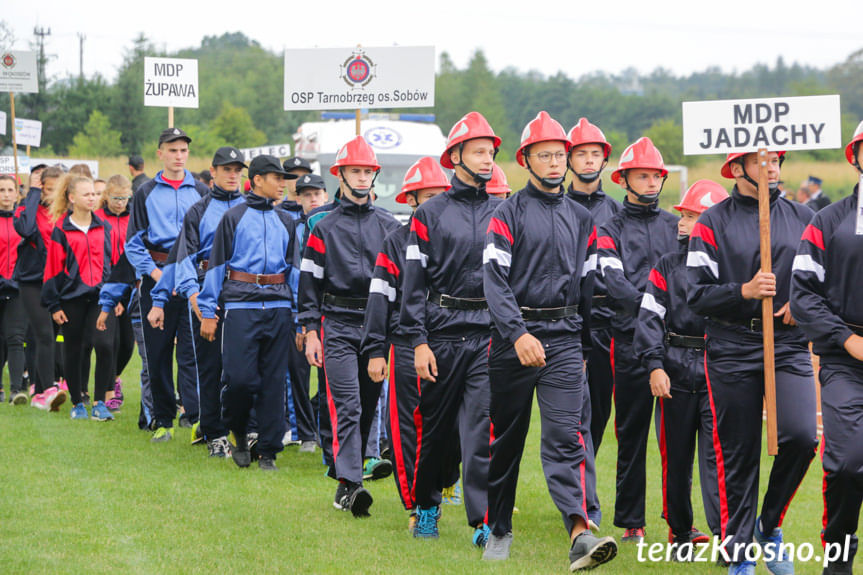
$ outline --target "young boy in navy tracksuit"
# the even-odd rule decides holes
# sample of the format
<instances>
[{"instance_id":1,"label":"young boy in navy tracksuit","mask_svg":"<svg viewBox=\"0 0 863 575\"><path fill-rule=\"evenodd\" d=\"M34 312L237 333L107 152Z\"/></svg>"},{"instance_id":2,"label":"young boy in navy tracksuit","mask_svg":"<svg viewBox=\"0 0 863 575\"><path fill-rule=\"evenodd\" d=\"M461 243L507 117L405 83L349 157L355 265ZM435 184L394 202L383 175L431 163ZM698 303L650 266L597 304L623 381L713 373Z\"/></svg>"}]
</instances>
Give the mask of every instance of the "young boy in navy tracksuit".
<instances>
[{"instance_id":1,"label":"young boy in navy tracksuit","mask_svg":"<svg viewBox=\"0 0 863 575\"><path fill-rule=\"evenodd\" d=\"M820 356L821 404L824 428L822 450L824 505L822 540L825 544L847 545L848 557L833 557L824 570L825 575L851 574L858 545L857 531L863 491L863 446L860 441L863 436L863 327L863 304L860 297L860 287L863 283L863 234L859 183L848 196L816 213L804 232L794 260L791 283L791 312L803 331L813 341L813 351ZM844 150L846 159L863 176L863 151L863 121Z\"/></svg>"},{"instance_id":2,"label":"young boy in navy tracksuit","mask_svg":"<svg viewBox=\"0 0 863 575\"><path fill-rule=\"evenodd\" d=\"M219 322L223 323L221 336L222 356L222 417L227 428L233 432L237 444L230 453L238 467L248 467L252 461L246 434L250 412L254 406L258 426L259 467L263 470L276 470L275 457L283 448L282 439L285 427L285 377L288 367L288 346L292 344L291 291L287 280L291 272L294 240L292 220L283 211L274 209L273 202L282 196L288 175L274 156L262 155L253 159L248 170L252 188L244 202L227 210L216 228L203 288L196 300L202 314L200 336L211 342L215 341ZM224 309L224 320L220 322L216 307Z\"/></svg>"},{"instance_id":3,"label":"young boy in navy tracksuit","mask_svg":"<svg viewBox=\"0 0 863 575\"><path fill-rule=\"evenodd\" d=\"M719 536L719 504L713 443L713 424L704 372L704 318L692 312L686 302L687 279L686 262L689 237L699 215L709 207L728 197L727 192L717 183L701 179L691 186L676 209L682 213L678 223L679 251L662 256L650 273L639 311L632 347L649 374L651 391L660 404L658 430L662 463L663 514L669 526L669 542L678 545L676 558L686 560L693 544L708 542L710 538L693 527L693 513L690 496L696 437L698 442L698 457L702 496L707 522L713 534Z\"/></svg>"}]
</instances>

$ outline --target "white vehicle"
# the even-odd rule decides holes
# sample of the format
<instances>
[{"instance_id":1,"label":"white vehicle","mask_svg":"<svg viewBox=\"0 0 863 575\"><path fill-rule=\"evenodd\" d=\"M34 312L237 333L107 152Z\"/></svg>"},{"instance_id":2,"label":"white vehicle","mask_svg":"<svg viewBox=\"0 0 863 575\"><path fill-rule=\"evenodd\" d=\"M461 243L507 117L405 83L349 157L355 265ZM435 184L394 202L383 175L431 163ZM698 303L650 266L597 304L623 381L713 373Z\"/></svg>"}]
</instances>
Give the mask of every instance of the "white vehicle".
<instances>
[{"instance_id":1,"label":"white vehicle","mask_svg":"<svg viewBox=\"0 0 863 575\"><path fill-rule=\"evenodd\" d=\"M400 114L398 119L390 119L390 114L373 114L361 121L361 134L372 147L381 166L381 170L374 184L375 205L384 208L405 221L412 211L407 205L395 203L395 197L400 190L406 170L422 156L439 157L445 147L446 139L437 125L432 123L433 115ZM341 146L356 136L356 125L353 113L322 113L324 121L303 123L294 135L294 153L310 162L315 172L323 176L332 200L338 185L337 178L329 174L329 168L335 161L335 157Z\"/></svg>"}]
</instances>

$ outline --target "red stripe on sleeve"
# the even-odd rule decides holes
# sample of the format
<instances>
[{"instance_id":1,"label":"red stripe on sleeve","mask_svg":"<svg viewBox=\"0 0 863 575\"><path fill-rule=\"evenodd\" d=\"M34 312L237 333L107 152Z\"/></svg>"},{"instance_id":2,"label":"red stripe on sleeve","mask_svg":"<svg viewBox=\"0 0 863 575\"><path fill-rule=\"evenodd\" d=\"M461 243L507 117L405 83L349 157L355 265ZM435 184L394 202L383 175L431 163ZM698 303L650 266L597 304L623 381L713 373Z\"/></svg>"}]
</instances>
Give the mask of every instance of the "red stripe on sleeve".
<instances>
[{"instance_id":1,"label":"red stripe on sleeve","mask_svg":"<svg viewBox=\"0 0 863 575\"><path fill-rule=\"evenodd\" d=\"M386 254L379 252L376 260L375 265L386 269L392 276L398 277L400 272L399 268L397 267L396 263L389 259Z\"/></svg>"},{"instance_id":2,"label":"red stripe on sleeve","mask_svg":"<svg viewBox=\"0 0 863 575\"><path fill-rule=\"evenodd\" d=\"M427 242L429 241L428 230L426 225L415 217L411 221L411 226L410 231L416 233L417 237L422 240Z\"/></svg>"},{"instance_id":3,"label":"red stripe on sleeve","mask_svg":"<svg viewBox=\"0 0 863 575\"><path fill-rule=\"evenodd\" d=\"M588 239L588 246L592 245L597 239L596 227L594 226Z\"/></svg>"},{"instance_id":4,"label":"red stripe on sleeve","mask_svg":"<svg viewBox=\"0 0 863 575\"><path fill-rule=\"evenodd\" d=\"M805 229L802 236L802 240L806 240L810 242L824 252L825 248L823 240L823 235L822 231L809 223Z\"/></svg>"},{"instance_id":5,"label":"red stripe on sleeve","mask_svg":"<svg viewBox=\"0 0 863 575\"><path fill-rule=\"evenodd\" d=\"M325 245L322 239L318 237L313 234L309 235L308 245L309 247L321 254L325 254L326 250Z\"/></svg>"},{"instance_id":6,"label":"red stripe on sleeve","mask_svg":"<svg viewBox=\"0 0 863 575\"><path fill-rule=\"evenodd\" d=\"M513 237L506 223L501 220L497 218L492 217L490 220L489 225L487 232L492 232L502 236L506 238L511 246L514 242Z\"/></svg>"},{"instance_id":7,"label":"red stripe on sleeve","mask_svg":"<svg viewBox=\"0 0 863 575\"><path fill-rule=\"evenodd\" d=\"M613 238L606 236L599 236L597 239L597 249L609 249L616 250L616 247Z\"/></svg>"},{"instance_id":8,"label":"red stripe on sleeve","mask_svg":"<svg viewBox=\"0 0 863 575\"><path fill-rule=\"evenodd\" d=\"M665 279L658 270L652 268L649 275L649 281L654 284L657 288L667 292L667 283Z\"/></svg>"},{"instance_id":9,"label":"red stripe on sleeve","mask_svg":"<svg viewBox=\"0 0 863 575\"><path fill-rule=\"evenodd\" d=\"M716 249L718 249L713 230L700 222L696 222L691 233L691 237L697 237L702 239L706 243L712 246Z\"/></svg>"}]
</instances>

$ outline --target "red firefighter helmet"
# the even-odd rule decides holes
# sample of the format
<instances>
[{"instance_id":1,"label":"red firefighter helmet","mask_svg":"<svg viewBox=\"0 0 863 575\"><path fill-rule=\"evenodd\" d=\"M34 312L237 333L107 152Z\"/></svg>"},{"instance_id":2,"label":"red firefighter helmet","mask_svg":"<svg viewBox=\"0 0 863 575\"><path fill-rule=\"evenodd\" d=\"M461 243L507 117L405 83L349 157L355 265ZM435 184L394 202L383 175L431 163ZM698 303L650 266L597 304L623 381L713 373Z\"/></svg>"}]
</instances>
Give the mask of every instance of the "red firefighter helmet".
<instances>
[{"instance_id":1,"label":"red firefighter helmet","mask_svg":"<svg viewBox=\"0 0 863 575\"><path fill-rule=\"evenodd\" d=\"M489 138L493 140L495 149L499 148L501 140L494 132L485 118L478 112L473 111L462 117L451 129L448 136L445 150L441 156L440 163L444 168L455 169L450 159L450 153L454 147L468 140L480 138Z\"/></svg>"},{"instance_id":2,"label":"red firefighter helmet","mask_svg":"<svg viewBox=\"0 0 863 575\"><path fill-rule=\"evenodd\" d=\"M578 122L570 131L567 136L572 148L585 144L597 144L603 147L606 160L608 159L612 150L612 146L607 141L602 131L596 126L590 123L586 118L581 117Z\"/></svg>"},{"instance_id":3,"label":"red firefighter helmet","mask_svg":"<svg viewBox=\"0 0 863 575\"><path fill-rule=\"evenodd\" d=\"M845 148L845 155L848 162L857 167L857 160L855 157L855 145L862 141L863 141L863 120L858 125L852 138Z\"/></svg>"},{"instance_id":4,"label":"red firefighter helmet","mask_svg":"<svg viewBox=\"0 0 863 575\"><path fill-rule=\"evenodd\" d=\"M400 193L396 196L395 201L398 203L407 203L407 193L429 188L441 188L450 189L451 185L445 173L436 160L431 157L423 157L412 165L406 172Z\"/></svg>"},{"instance_id":5,"label":"red firefighter helmet","mask_svg":"<svg viewBox=\"0 0 863 575\"><path fill-rule=\"evenodd\" d=\"M669 173L665 168L663 159L659 151L648 137L642 137L626 148L620 158L618 168L612 173L611 178L613 182L621 184L621 172L632 169L646 169L659 170L664 178Z\"/></svg>"},{"instance_id":6,"label":"red firefighter helmet","mask_svg":"<svg viewBox=\"0 0 863 575\"><path fill-rule=\"evenodd\" d=\"M338 174L339 168L347 166L357 166L370 167L376 170L380 170L381 168L377 161L375 152L362 136L357 136L341 147L337 154L335 163L330 168L330 173L334 176Z\"/></svg>"},{"instance_id":7,"label":"red firefighter helmet","mask_svg":"<svg viewBox=\"0 0 863 575\"><path fill-rule=\"evenodd\" d=\"M490 180L486 185L486 192L490 195L503 195L510 194L512 191L509 185L505 174L501 167L496 164L493 167L492 176Z\"/></svg>"},{"instance_id":8,"label":"red firefighter helmet","mask_svg":"<svg viewBox=\"0 0 863 575\"><path fill-rule=\"evenodd\" d=\"M673 208L679 211L688 210L700 214L707 209L729 197L727 191L719 184L711 180L703 179L697 181L691 185L684 195L680 203Z\"/></svg>"},{"instance_id":9,"label":"red firefighter helmet","mask_svg":"<svg viewBox=\"0 0 863 575\"><path fill-rule=\"evenodd\" d=\"M748 153L737 152L727 154L726 158L721 168L720 172L722 176L728 179L735 179L731 171L731 164L737 160L745 156ZM780 158L784 157L786 151L778 151L777 153Z\"/></svg>"},{"instance_id":10,"label":"red firefighter helmet","mask_svg":"<svg viewBox=\"0 0 863 575\"><path fill-rule=\"evenodd\" d=\"M547 141L560 141L564 143L567 154L572 146L561 124L555 120L545 111L540 111L535 118L526 125L522 133L521 143L516 153L516 157L517 161L522 167L526 167L524 155L524 150L535 143Z\"/></svg>"}]
</instances>

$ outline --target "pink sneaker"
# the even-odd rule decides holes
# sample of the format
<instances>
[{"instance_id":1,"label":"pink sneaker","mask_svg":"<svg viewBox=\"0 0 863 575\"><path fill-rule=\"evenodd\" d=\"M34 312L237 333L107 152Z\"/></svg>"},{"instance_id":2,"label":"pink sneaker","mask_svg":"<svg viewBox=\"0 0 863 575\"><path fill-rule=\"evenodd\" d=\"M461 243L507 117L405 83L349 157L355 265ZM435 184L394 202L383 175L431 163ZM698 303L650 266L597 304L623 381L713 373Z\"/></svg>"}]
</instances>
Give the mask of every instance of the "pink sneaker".
<instances>
[{"instance_id":1,"label":"pink sneaker","mask_svg":"<svg viewBox=\"0 0 863 575\"><path fill-rule=\"evenodd\" d=\"M54 386L52 386L43 393L44 400L50 411L55 412L59 411L59 407L66 401L68 395L66 391Z\"/></svg>"},{"instance_id":2,"label":"pink sneaker","mask_svg":"<svg viewBox=\"0 0 863 575\"><path fill-rule=\"evenodd\" d=\"M114 390L114 399L118 400L120 405L122 405L124 398L122 391L122 381L118 376L115 381Z\"/></svg>"},{"instance_id":3,"label":"pink sneaker","mask_svg":"<svg viewBox=\"0 0 863 575\"><path fill-rule=\"evenodd\" d=\"M29 394L32 398L33 395L35 395L35 384L30 384L29 389Z\"/></svg>"},{"instance_id":4,"label":"pink sneaker","mask_svg":"<svg viewBox=\"0 0 863 575\"><path fill-rule=\"evenodd\" d=\"M122 405L122 399L118 399L115 395L115 397L106 401L105 404L110 412L118 412Z\"/></svg>"},{"instance_id":5,"label":"pink sneaker","mask_svg":"<svg viewBox=\"0 0 863 575\"><path fill-rule=\"evenodd\" d=\"M43 410L47 410L48 406L45 401L45 397L44 394L37 394L32 396L31 403L30 401L31 406Z\"/></svg>"},{"instance_id":6,"label":"pink sneaker","mask_svg":"<svg viewBox=\"0 0 863 575\"><path fill-rule=\"evenodd\" d=\"M60 389L67 392L68 394L68 387L67 383L65 379L61 378L57 384L55 385Z\"/></svg>"}]
</instances>

